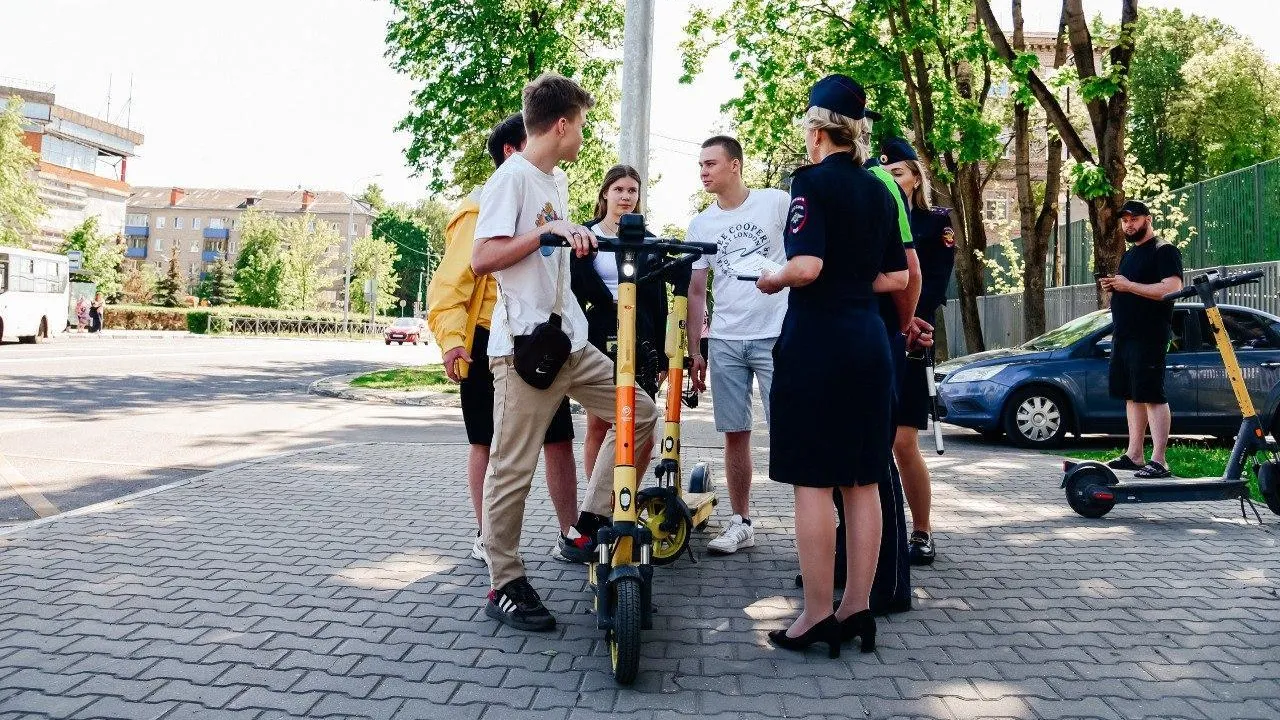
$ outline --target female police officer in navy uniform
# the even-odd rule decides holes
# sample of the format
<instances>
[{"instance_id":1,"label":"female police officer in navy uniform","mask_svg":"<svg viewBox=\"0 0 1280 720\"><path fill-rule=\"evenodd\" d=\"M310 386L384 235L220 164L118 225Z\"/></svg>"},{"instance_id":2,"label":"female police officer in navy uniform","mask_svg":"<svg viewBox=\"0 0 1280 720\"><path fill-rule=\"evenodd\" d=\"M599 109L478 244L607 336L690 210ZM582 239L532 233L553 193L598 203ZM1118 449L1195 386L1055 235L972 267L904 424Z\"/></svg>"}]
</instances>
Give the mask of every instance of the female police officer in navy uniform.
<instances>
[{"instance_id":1,"label":"female police officer in navy uniform","mask_svg":"<svg viewBox=\"0 0 1280 720\"><path fill-rule=\"evenodd\" d=\"M903 138L891 138L882 143L880 163L892 175L907 197L910 227L922 275L921 293L916 308L912 335L921 337L927 346L932 344L932 325L938 308L945 303L945 295L954 265L955 245L949 212L944 208L931 208L928 176L915 151ZM931 493L929 472L919 449L918 431L927 428L930 403L922 345L910 348L897 379L898 402L893 452L912 517L913 530L907 544L911 565L928 565L933 563L936 553L930 522Z\"/></svg>"},{"instance_id":2,"label":"female police officer in navy uniform","mask_svg":"<svg viewBox=\"0 0 1280 720\"><path fill-rule=\"evenodd\" d=\"M893 373L885 327L877 312L875 293L904 289L908 276L895 203L882 182L862 167L869 150L862 140L866 126L866 95L860 85L844 75L830 75L813 86L804 120L806 145L812 165L799 169L793 179L785 242L788 261L778 273L762 275L756 286L770 294L790 286L787 314L774 351L775 372L770 401L776 410L770 421L770 478L795 486L795 526L805 598L804 610L788 629L770 632L770 640L785 649L799 649L824 641L835 658L842 640L860 636L864 652L874 648L875 624L867 605L876 565L882 527L877 484L887 481ZM835 519L830 507L832 487L841 488L848 525L848 579L840 607L831 615Z\"/></svg>"}]
</instances>

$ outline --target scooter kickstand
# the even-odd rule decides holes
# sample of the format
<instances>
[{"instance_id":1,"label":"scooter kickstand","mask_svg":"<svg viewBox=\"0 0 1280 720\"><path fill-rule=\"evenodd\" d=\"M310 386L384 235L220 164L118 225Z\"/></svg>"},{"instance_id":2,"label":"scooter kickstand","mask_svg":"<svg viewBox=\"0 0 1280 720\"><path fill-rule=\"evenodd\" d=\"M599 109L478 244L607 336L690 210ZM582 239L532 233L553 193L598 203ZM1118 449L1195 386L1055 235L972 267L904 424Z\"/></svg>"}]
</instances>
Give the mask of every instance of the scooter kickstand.
<instances>
[{"instance_id":1,"label":"scooter kickstand","mask_svg":"<svg viewBox=\"0 0 1280 720\"><path fill-rule=\"evenodd\" d=\"M1243 497L1240 500L1242 515L1247 522L1247 516L1244 511L1245 502L1247 502L1249 507L1254 513L1260 525L1264 524L1256 507L1251 498Z\"/></svg>"}]
</instances>

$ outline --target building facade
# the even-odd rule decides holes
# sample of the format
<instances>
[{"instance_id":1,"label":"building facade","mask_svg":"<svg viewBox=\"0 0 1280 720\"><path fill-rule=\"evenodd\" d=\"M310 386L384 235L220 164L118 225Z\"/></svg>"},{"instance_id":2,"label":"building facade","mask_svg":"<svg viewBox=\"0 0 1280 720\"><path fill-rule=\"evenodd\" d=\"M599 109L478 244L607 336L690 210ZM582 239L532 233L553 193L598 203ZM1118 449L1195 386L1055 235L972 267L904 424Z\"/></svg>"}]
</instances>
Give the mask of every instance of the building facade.
<instances>
[{"instance_id":1,"label":"building facade","mask_svg":"<svg viewBox=\"0 0 1280 720\"><path fill-rule=\"evenodd\" d=\"M59 105L51 89L0 86L0 101L15 95L21 99L24 124L24 143L40 157L35 173L40 197L48 211L39 223L39 233L30 240L34 249L51 252L56 250L68 232L90 217L97 216L100 231L122 239L130 187L127 183L127 165L145 139L141 133Z\"/></svg>"},{"instance_id":2,"label":"building facade","mask_svg":"<svg viewBox=\"0 0 1280 720\"><path fill-rule=\"evenodd\" d=\"M337 191L230 189L193 189L137 186L128 200L124 234L127 244L126 257L141 262L151 263L164 275L171 253L177 252L180 267L190 285L197 283L217 260L224 259L234 263L241 249L239 233L242 215L251 208L285 217L310 217L312 222L329 224L343 239L352 241L370 235L374 214L370 207L346 193ZM345 267L346 242L329 248L334 268L340 275ZM331 302L341 302L341 281L326 297Z\"/></svg>"}]
</instances>

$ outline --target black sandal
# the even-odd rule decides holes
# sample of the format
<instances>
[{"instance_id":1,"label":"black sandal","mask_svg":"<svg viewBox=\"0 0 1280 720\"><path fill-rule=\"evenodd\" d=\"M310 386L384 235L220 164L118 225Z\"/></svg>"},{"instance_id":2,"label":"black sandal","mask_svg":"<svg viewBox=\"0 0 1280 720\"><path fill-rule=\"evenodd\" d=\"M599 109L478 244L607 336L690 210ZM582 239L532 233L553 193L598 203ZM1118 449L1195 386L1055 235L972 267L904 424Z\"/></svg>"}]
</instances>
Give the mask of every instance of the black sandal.
<instances>
[{"instance_id":1,"label":"black sandal","mask_svg":"<svg viewBox=\"0 0 1280 720\"><path fill-rule=\"evenodd\" d=\"M1144 466L1139 464L1131 459L1126 453L1106 463L1107 467L1115 470L1136 471L1143 469Z\"/></svg>"},{"instance_id":2,"label":"black sandal","mask_svg":"<svg viewBox=\"0 0 1280 720\"><path fill-rule=\"evenodd\" d=\"M1160 479L1172 477L1171 471L1166 467L1154 461L1150 461L1135 473L1135 478L1142 479Z\"/></svg>"}]
</instances>

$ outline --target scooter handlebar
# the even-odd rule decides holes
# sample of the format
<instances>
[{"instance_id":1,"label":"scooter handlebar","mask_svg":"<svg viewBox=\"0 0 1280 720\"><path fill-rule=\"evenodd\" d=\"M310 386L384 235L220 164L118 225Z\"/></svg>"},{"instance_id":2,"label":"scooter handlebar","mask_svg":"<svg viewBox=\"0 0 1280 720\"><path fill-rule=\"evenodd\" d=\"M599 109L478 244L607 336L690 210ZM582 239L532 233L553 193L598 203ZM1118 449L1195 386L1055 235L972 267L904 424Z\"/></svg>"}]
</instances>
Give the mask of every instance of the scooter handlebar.
<instances>
[{"instance_id":1,"label":"scooter handlebar","mask_svg":"<svg viewBox=\"0 0 1280 720\"><path fill-rule=\"evenodd\" d=\"M694 241L682 241L665 238L645 238L644 243L637 248L649 252L665 252L699 256L713 255L717 252L718 246L715 242ZM546 247L567 247L571 244L567 239L557 234L548 232L540 236L540 245ZM628 245L635 247L634 245L621 243L615 238L606 238L596 235L597 246L599 250L616 251Z\"/></svg>"},{"instance_id":2,"label":"scooter handlebar","mask_svg":"<svg viewBox=\"0 0 1280 720\"><path fill-rule=\"evenodd\" d=\"M1209 280L1209 291L1216 291L1257 281L1265 275L1265 271L1258 270ZM1208 278L1207 274L1196 276L1191 284L1176 292L1165 295L1162 299L1167 301L1193 297L1198 294L1196 283Z\"/></svg>"}]
</instances>

